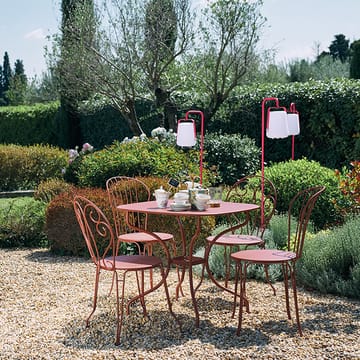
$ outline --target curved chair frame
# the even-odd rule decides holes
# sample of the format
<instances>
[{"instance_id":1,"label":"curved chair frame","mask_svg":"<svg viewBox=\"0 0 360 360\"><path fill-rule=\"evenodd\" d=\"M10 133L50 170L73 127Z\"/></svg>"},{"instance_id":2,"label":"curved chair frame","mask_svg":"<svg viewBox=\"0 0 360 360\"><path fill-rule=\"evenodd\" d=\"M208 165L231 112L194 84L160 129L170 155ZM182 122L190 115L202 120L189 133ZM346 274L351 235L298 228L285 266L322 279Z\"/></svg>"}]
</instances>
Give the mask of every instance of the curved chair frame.
<instances>
[{"instance_id":1,"label":"curved chair frame","mask_svg":"<svg viewBox=\"0 0 360 360\"><path fill-rule=\"evenodd\" d=\"M109 178L106 182L106 187L115 225L115 229L118 242L117 249L118 254L120 243L126 243L135 244L139 254L144 255L146 254L151 255L153 254L153 245L159 242L153 237L146 233L148 226L148 214L132 213L132 223L136 224L138 228L144 229L144 231L135 232L127 225L124 217L124 213L119 212L116 207L119 205L150 200L151 194L147 185L139 179L125 176L116 176ZM176 246L174 238L172 234L161 232L154 232L162 241L171 243L173 253L175 256L176 250ZM150 281L152 285L153 280L152 271L150 271Z\"/></svg>"},{"instance_id":2,"label":"curved chair frame","mask_svg":"<svg viewBox=\"0 0 360 360\"><path fill-rule=\"evenodd\" d=\"M293 292L296 320L299 334L302 336L302 330L299 317L299 312L297 296L296 277L296 271L295 267L296 263L301 257L307 229L311 214L317 200L321 194L325 191L325 186L317 186L305 189L297 193L290 202L288 212L288 224L287 247L286 251L274 249L266 249L244 250L231 254L231 258L236 262L235 294L234 298L233 317L234 315L237 298L240 297L239 315L237 333L239 336L241 330L243 313L243 306L249 313L249 304L246 295L246 278L248 266L252 264L260 264L267 266L274 264L281 264L283 272L287 315L290 321L291 317L289 299L289 290L288 281L290 280ZM293 225L294 219L297 219L295 233L293 233ZM237 294L239 283L240 281L240 295Z\"/></svg>"},{"instance_id":3,"label":"curved chair frame","mask_svg":"<svg viewBox=\"0 0 360 360\"><path fill-rule=\"evenodd\" d=\"M225 282L225 288L228 288L228 284L230 277L230 254L235 247L238 251L242 245L245 249L249 246L257 246L262 248L265 246L264 239L264 233L276 209L277 197L277 192L275 187L270 180L260 175L250 175L242 178L232 185L226 196L226 201L252 203L261 205L263 200L263 219L261 209L254 211L247 215L246 219L242 213L241 217L233 215L227 219L228 223L237 224L243 224L236 233L233 231L229 233L223 233L219 236L211 236L207 238L207 257L213 245L217 245L224 246ZM264 197L262 197L262 183L264 187ZM275 295L275 289L269 281L268 282L272 288ZM268 279L267 269L265 266L266 278Z\"/></svg>"},{"instance_id":4,"label":"curved chair frame","mask_svg":"<svg viewBox=\"0 0 360 360\"><path fill-rule=\"evenodd\" d=\"M96 268L93 308L86 321L86 325L88 328L92 316L96 310L100 275L100 271L108 271L112 272L116 287L117 325L115 345L119 345L122 326L124 315L126 275L135 271L138 282L139 295L130 301L140 300L143 310L144 316L148 316L144 304L144 296L164 285L167 302L170 313L181 327L180 323L172 310L172 306L166 281L166 277L169 270L169 260L170 256L167 247L160 238L155 233L146 233L162 246L167 257L167 268L164 267L162 261L159 257L146 255L117 255L117 249L118 245L114 235L113 230L108 220L101 210L92 202L86 198L81 196L75 196L73 203L75 214L80 227L92 260ZM146 289L143 281L139 282L138 274L156 268L160 269L161 278L158 283ZM122 283L121 290L121 295L119 295L119 283ZM122 272L122 276L118 275Z\"/></svg>"}]
</instances>

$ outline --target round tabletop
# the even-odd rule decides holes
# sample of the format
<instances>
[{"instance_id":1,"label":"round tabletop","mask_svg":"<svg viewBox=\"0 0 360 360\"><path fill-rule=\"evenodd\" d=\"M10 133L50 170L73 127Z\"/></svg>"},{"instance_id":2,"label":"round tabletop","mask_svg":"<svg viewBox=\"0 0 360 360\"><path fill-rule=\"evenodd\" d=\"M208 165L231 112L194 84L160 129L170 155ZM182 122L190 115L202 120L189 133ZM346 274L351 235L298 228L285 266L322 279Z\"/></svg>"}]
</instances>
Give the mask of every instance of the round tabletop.
<instances>
[{"instance_id":1,"label":"round tabletop","mask_svg":"<svg viewBox=\"0 0 360 360\"><path fill-rule=\"evenodd\" d=\"M125 212L129 211L134 212L138 212L150 214L158 214L174 216L216 216L229 214L234 213L246 212L258 209L260 205L245 203L225 202L221 202L219 207L210 207L203 211L195 210L190 209L190 210L175 211L170 208L170 204L174 201L169 201L168 207L164 208L159 208L156 201L145 201L147 202L142 202L120 205L117 206L117 210Z\"/></svg>"}]
</instances>

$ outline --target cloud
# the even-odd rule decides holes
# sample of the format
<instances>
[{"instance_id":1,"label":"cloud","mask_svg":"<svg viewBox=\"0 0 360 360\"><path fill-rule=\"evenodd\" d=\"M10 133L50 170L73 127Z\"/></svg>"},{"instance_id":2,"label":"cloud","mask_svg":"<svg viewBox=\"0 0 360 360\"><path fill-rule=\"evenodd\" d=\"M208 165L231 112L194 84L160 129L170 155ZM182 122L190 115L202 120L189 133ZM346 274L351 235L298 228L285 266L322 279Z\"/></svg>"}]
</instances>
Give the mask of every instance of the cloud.
<instances>
[{"instance_id":1,"label":"cloud","mask_svg":"<svg viewBox=\"0 0 360 360\"><path fill-rule=\"evenodd\" d=\"M30 32L25 34L24 38L27 39L32 39L37 40L41 39L41 40L45 38L46 36L43 29L41 27Z\"/></svg>"}]
</instances>

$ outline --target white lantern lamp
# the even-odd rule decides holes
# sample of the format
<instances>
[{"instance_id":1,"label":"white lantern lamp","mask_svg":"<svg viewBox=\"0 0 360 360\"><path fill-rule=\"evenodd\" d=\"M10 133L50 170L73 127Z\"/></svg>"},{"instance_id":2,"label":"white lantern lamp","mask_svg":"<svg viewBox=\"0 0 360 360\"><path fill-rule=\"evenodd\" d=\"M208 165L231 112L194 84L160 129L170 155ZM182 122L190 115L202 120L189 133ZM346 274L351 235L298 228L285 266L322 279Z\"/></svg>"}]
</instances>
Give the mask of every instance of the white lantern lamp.
<instances>
[{"instance_id":1,"label":"white lantern lamp","mask_svg":"<svg viewBox=\"0 0 360 360\"><path fill-rule=\"evenodd\" d=\"M267 113L267 117L266 136L273 139L278 138L284 138L288 137L288 124L287 113L286 108L280 107L269 107Z\"/></svg>"},{"instance_id":2,"label":"white lantern lamp","mask_svg":"<svg viewBox=\"0 0 360 360\"><path fill-rule=\"evenodd\" d=\"M196 110L189 110L185 115L185 119L178 120L177 133L177 138L176 142L178 146L187 147L193 147L196 143L196 127L194 119L189 118L189 115L200 115L201 119L200 150L200 167L199 171L200 185L202 184L203 161L204 136L204 116L203 112Z\"/></svg>"},{"instance_id":3,"label":"white lantern lamp","mask_svg":"<svg viewBox=\"0 0 360 360\"><path fill-rule=\"evenodd\" d=\"M191 147L195 146L196 142L196 130L195 121L192 119L187 120L185 119L180 119L178 120L177 129L177 134L176 143L178 146L185 147Z\"/></svg>"},{"instance_id":4,"label":"white lantern lamp","mask_svg":"<svg viewBox=\"0 0 360 360\"><path fill-rule=\"evenodd\" d=\"M299 114L295 107L295 103L291 103L290 106L289 111L287 115L288 129L288 135L293 137L292 138L292 160L294 160L294 151L295 135L299 135L300 131L299 116Z\"/></svg>"}]
</instances>

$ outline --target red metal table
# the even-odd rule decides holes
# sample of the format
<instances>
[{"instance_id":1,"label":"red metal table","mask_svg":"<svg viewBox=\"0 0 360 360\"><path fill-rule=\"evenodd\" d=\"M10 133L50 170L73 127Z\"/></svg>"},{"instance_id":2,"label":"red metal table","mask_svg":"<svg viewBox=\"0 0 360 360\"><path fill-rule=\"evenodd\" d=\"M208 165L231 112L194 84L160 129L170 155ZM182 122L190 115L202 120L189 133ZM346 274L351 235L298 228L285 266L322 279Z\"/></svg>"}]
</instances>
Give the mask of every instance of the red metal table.
<instances>
[{"instance_id":1,"label":"red metal table","mask_svg":"<svg viewBox=\"0 0 360 360\"><path fill-rule=\"evenodd\" d=\"M199 324L199 315L194 286L192 266L199 264L206 264L206 259L193 256L194 245L201 231L201 219L206 216L218 216L227 215L235 213L248 213L259 208L259 206L254 204L227 202L221 202L221 207L211 207L203 211L192 210L178 211L171 210L170 207L164 208L158 208L156 201L147 201L145 202L141 202L122 205L117 206L117 209L128 214L132 212L137 212L147 214L154 214L170 216L174 216L177 218L182 244L183 253L182 254L171 259L172 264L183 266L183 269L188 268L189 270L189 279L190 291L196 319L195 323L198 328ZM186 236L182 222L181 217L196 217L196 228L194 234L190 235L191 239L187 247ZM177 288L177 293L182 281L181 280ZM129 226L134 227L127 219ZM129 220L129 216L125 217ZM244 224L240 224L238 228ZM212 280L214 280L211 275Z\"/></svg>"}]
</instances>

